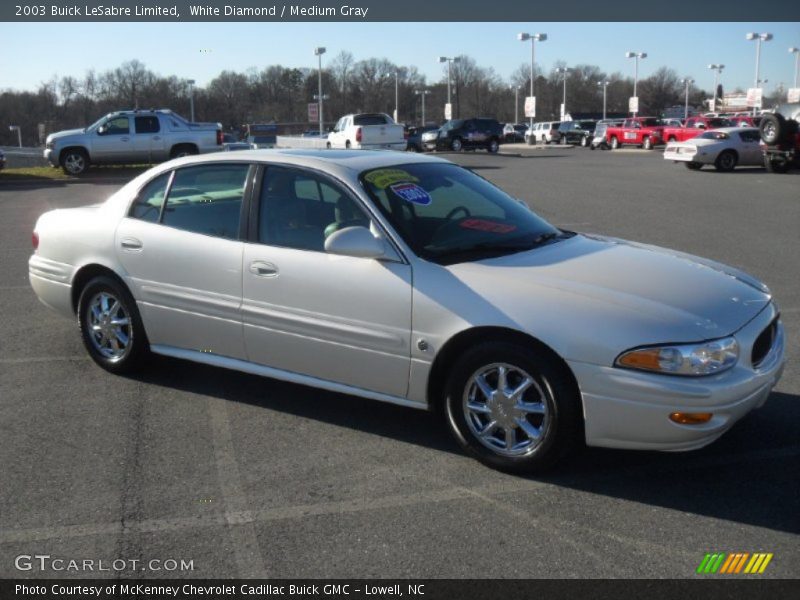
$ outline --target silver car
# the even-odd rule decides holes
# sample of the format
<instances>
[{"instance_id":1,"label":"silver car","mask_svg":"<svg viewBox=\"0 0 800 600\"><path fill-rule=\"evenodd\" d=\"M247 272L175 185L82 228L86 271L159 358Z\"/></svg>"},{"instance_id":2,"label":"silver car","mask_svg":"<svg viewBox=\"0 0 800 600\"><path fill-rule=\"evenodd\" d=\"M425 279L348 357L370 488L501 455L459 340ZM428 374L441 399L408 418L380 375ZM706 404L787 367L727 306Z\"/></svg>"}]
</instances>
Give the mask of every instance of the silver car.
<instances>
[{"instance_id":1,"label":"silver car","mask_svg":"<svg viewBox=\"0 0 800 600\"><path fill-rule=\"evenodd\" d=\"M392 152L278 150L225 153L176 159L143 173L100 205L51 211L39 217L33 236L35 250L29 262L30 283L41 301L78 322L87 353L102 367L116 374L136 369L151 352L421 409L440 411L462 448L485 463L507 471L534 471L550 465L579 445L683 451L711 443L752 409L764 404L784 365L784 334L777 307L763 283L731 267L669 250L558 229L480 176L443 159Z\"/></svg>"}]
</instances>

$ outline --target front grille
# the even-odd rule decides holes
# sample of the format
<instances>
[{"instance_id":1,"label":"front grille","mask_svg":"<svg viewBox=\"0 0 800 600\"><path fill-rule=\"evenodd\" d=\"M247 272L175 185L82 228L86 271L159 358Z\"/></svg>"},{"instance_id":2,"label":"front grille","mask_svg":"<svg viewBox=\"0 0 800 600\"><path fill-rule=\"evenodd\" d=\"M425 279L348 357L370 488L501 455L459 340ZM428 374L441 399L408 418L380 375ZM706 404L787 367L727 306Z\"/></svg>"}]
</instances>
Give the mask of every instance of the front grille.
<instances>
[{"instance_id":1,"label":"front grille","mask_svg":"<svg viewBox=\"0 0 800 600\"><path fill-rule=\"evenodd\" d=\"M778 318L776 317L758 336L752 348L751 363L756 369L768 355L773 345L777 334Z\"/></svg>"}]
</instances>

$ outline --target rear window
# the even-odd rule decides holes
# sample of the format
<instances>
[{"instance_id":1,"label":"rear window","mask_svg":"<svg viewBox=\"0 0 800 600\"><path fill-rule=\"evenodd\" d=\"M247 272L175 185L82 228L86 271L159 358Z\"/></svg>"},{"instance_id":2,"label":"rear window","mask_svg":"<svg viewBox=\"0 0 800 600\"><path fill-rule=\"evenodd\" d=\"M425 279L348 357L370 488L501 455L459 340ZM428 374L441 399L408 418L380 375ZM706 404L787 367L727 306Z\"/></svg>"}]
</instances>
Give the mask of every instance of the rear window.
<instances>
[{"instance_id":1,"label":"rear window","mask_svg":"<svg viewBox=\"0 0 800 600\"><path fill-rule=\"evenodd\" d=\"M381 114L364 114L360 115L356 115L354 118L354 125L360 126L379 125L384 125L389 123L388 116Z\"/></svg>"},{"instance_id":2,"label":"rear window","mask_svg":"<svg viewBox=\"0 0 800 600\"><path fill-rule=\"evenodd\" d=\"M641 122L642 126L649 127L653 127L661 125L661 123L659 119L655 118L650 118L646 119L643 119Z\"/></svg>"}]
</instances>

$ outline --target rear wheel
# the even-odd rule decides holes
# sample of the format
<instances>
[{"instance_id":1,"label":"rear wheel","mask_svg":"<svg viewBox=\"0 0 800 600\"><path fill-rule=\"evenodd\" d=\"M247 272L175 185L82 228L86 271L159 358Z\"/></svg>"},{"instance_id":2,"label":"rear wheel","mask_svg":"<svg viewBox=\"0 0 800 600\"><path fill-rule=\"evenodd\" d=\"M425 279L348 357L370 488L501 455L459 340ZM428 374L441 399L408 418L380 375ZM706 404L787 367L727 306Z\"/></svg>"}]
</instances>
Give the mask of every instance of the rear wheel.
<instances>
[{"instance_id":1,"label":"rear wheel","mask_svg":"<svg viewBox=\"0 0 800 600\"><path fill-rule=\"evenodd\" d=\"M588 136L583 136L581 139L580 144L582 147L586 147L589 143L589 139Z\"/></svg>"},{"instance_id":2,"label":"rear wheel","mask_svg":"<svg viewBox=\"0 0 800 600\"><path fill-rule=\"evenodd\" d=\"M687 169L694 170L700 170L703 166L703 164L698 162L686 162L684 164Z\"/></svg>"},{"instance_id":3,"label":"rear wheel","mask_svg":"<svg viewBox=\"0 0 800 600\"><path fill-rule=\"evenodd\" d=\"M763 142L768 145L777 145L784 141L791 134L789 122L778 112L773 114L766 114L763 116L759 126L760 135Z\"/></svg>"},{"instance_id":4,"label":"rear wheel","mask_svg":"<svg viewBox=\"0 0 800 600\"><path fill-rule=\"evenodd\" d=\"M174 159L177 158L199 154L195 146L187 144L182 145L178 145L173 148L170 153L170 158Z\"/></svg>"},{"instance_id":5,"label":"rear wheel","mask_svg":"<svg viewBox=\"0 0 800 600\"><path fill-rule=\"evenodd\" d=\"M786 161L781 159L770 158L769 156L764 156L764 164L767 171L771 173L775 173L782 174L788 172L788 165Z\"/></svg>"},{"instance_id":6,"label":"rear wheel","mask_svg":"<svg viewBox=\"0 0 800 600\"><path fill-rule=\"evenodd\" d=\"M463 146L462 140L459 138L454 138L451 142L450 147L451 145L451 150L458 152L462 150Z\"/></svg>"},{"instance_id":7,"label":"rear wheel","mask_svg":"<svg viewBox=\"0 0 800 600\"><path fill-rule=\"evenodd\" d=\"M455 363L447 383L444 407L447 421L455 438L468 453L493 468L511 472L530 472L547 468L577 446L580 436L580 407L578 390L565 367L545 350L504 342L487 342L474 347Z\"/></svg>"},{"instance_id":8,"label":"rear wheel","mask_svg":"<svg viewBox=\"0 0 800 600\"><path fill-rule=\"evenodd\" d=\"M651 150L653 147L652 139L650 137L646 136L645 138L644 136L642 147L646 150Z\"/></svg>"},{"instance_id":9,"label":"rear wheel","mask_svg":"<svg viewBox=\"0 0 800 600\"><path fill-rule=\"evenodd\" d=\"M126 288L113 278L101 275L89 281L82 291L78 303L78 319L83 343L92 359L101 367L113 373L124 373L133 371L149 353L149 344L135 301Z\"/></svg>"},{"instance_id":10,"label":"rear wheel","mask_svg":"<svg viewBox=\"0 0 800 600\"><path fill-rule=\"evenodd\" d=\"M346 149L350 149L351 147L351 143L348 139L345 143L345 147Z\"/></svg>"},{"instance_id":11,"label":"rear wheel","mask_svg":"<svg viewBox=\"0 0 800 600\"><path fill-rule=\"evenodd\" d=\"M496 138L492 138L489 142L486 149L488 153L496 154L499 150L499 144L497 139Z\"/></svg>"},{"instance_id":12,"label":"rear wheel","mask_svg":"<svg viewBox=\"0 0 800 600\"><path fill-rule=\"evenodd\" d=\"M725 172L733 171L738 161L736 153L730 150L727 150L720 153L715 162L715 167L718 171Z\"/></svg>"}]
</instances>

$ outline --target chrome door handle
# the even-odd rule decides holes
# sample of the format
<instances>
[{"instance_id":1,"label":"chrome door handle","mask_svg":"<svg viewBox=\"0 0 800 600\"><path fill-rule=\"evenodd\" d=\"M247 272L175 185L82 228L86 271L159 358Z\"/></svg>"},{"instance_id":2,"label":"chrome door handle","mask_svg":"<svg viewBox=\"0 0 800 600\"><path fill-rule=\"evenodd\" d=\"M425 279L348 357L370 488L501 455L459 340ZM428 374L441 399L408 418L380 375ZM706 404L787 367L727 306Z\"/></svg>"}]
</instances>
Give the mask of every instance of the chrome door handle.
<instances>
[{"instance_id":1,"label":"chrome door handle","mask_svg":"<svg viewBox=\"0 0 800 600\"><path fill-rule=\"evenodd\" d=\"M252 261L249 267L249 271L256 276L265 277L273 277L277 276L279 272L277 267L274 264L263 261Z\"/></svg>"},{"instance_id":2,"label":"chrome door handle","mask_svg":"<svg viewBox=\"0 0 800 600\"><path fill-rule=\"evenodd\" d=\"M120 245L123 249L130 250L141 250L143 246L142 242L135 238L124 238L120 241Z\"/></svg>"},{"instance_id":3,"label":"chrome door handle","mask_svg":"<svg viewBox=\"0 0 800 600\"><path fill-rule=\"evenodd\" d=\"M155 136L154 135L153 140L157 140L156 141L161 139L160 136Z\"/></svg>"}]
</instances>

